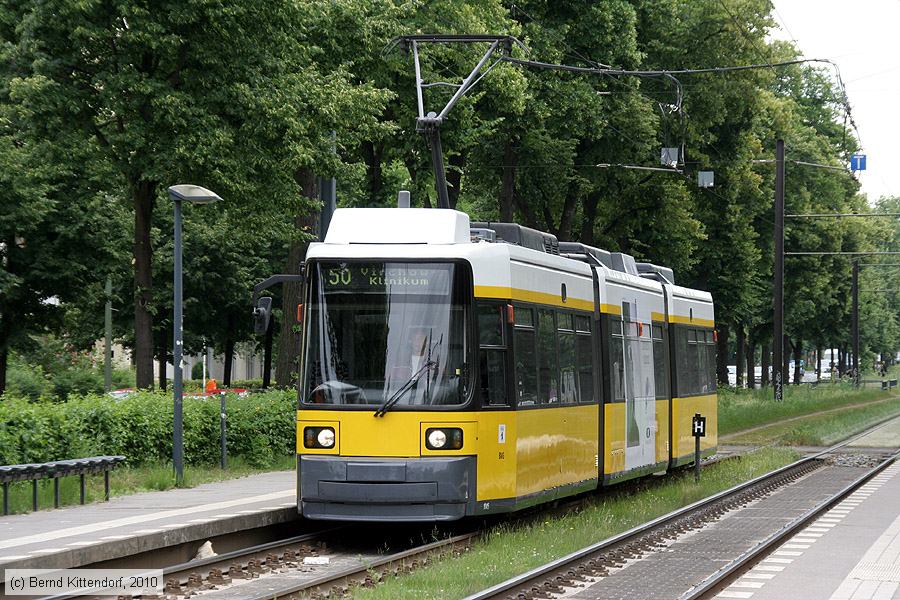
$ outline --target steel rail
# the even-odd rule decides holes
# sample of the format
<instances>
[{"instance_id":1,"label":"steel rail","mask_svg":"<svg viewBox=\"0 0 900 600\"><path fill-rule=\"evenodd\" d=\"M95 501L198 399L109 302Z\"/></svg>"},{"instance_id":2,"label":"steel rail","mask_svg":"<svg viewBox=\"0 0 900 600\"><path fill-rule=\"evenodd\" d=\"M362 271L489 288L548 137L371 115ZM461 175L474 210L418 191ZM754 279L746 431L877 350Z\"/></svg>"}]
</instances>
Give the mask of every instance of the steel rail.
<instances>
[{"instance_id":1,"label":"steel rail","mask_svg":"<svg viewBox=\"0 0 900 600\"><path fill-rule=\"evenodd\" d=\"M313 541L326 534L333 533L345 528L345 526L341 526L265 543L229 552L166 567L162 569L164 581L176 578L182 586L187 582L189 576L198 570L211 570L221 565L226 572L234 560L250 557L273 550ZM93 596L76 593L64 593L55 595L42 597L41 600L62 600Z\"/></svg>"},{"instance_id":2,"label":"steel rail","mask_svg":"<svg viewBox=\"0 0 900 600\"><path fill-rule=\"evenodd\" d=\"M162 573L167 580L175 576L184 575L186 582L186 576L199 569L214 568L221 564L225 566L226 572L231 561L244 558L269 551L317 540L324 535L339 531L345 527L337 527L265 543L250 547L236 550L227 553L219 554L202 559L194 560L164 568Z\"/></svg>"},{"instance_id":3,"label":"steel rail","mask_svg":"<svg viewBox=\"0 0 900 600\"><path fill-rule=\"evenodd\" d=\"M893 417L817 453L800 459L790 464L737 485L643 524L569 554L558 559L491 587L466 597L464 600L486 600L497 597L506 592L523 587L529 583L540 580L550 574L583 560L592 555L635 540L656 529L674 522L694 512L742 492L765 481L774 479L786 472L800 468L817 460L824 455L835 451L895 421L898 417Z\"/></svg>"},{"instance_id":4,"label":"steel rail","mask_svg":"<svg viewBox=\"0 0 900 600\"><path fill-rule=\"evenodd\" d=\"M754 564L782 542L804 528L820 515L828 510L896 461L900 454L899 450L866 473L815 507L811 509L737 558L704 581L700 585L681 596L680 600L698 600L726 586L729 581L737 578L746 571L747 565Z\"/></svg>"},{"instance_id":5,"label":"steel rail","mask_svg":"<svg viewBox=\"0 0 900 600\"><path fill-rule=\"evenodd\" d=\"M367 564L356 567L349 567L341 571L316 578L299 584L295 584L278 589L271 589L261 594L245 596L245 600L270 600L274 598L281 598L302 592L310 592L342 586L346 586L353 582L361 582L371 577L372 571L386 571L398 563L403 564L442 549L463 545L467 545L475 538L480 536L481 532L470 532L390 555Z\"/></svg>"}]
</instances>

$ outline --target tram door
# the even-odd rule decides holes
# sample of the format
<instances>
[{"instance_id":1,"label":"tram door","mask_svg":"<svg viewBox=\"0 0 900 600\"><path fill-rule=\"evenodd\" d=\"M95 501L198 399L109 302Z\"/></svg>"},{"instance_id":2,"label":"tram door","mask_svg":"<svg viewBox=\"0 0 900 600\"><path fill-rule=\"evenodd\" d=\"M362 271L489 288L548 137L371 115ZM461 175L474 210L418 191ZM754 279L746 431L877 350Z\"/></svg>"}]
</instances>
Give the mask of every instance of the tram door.
<instances>
[{"instance_id":1,"label":"tram door","mask_svg":"<svg viewBox=\"0 0 900 600\"><path fill-rule=\"evenodd\" d=\"M626 471L655 463L656 424L653 349L650 323L643 325L638 322L636 302L623 302L623 324L625 332L625 397Z\"/></svg>"}]
</instances>

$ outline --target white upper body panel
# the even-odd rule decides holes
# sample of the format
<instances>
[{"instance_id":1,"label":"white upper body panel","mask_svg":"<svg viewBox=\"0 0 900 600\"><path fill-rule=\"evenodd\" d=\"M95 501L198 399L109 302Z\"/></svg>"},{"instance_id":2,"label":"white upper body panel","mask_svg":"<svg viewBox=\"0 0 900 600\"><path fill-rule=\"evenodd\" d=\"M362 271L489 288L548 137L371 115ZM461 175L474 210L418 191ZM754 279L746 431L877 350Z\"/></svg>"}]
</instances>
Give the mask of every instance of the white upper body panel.
<instances>
[{"instance_id":1,"label":"white upper body panel","mask_svg":"<svg viewBox=\"0 0 900 600\"><path fill-rule=\"evenodd\" d=\"M455 210L439 209L390 208L356 208L352 209L337 209L333 214L325 240L325 244L435 244L439 245L469 243L470 231L469 218L467 214Z\"/></svg>"},{"instance_id":2,"label":"white upper body panel","mask_svg":"<svg viewBox=\"0 0 900 600\"><path fill-rule=\"evenodd\" d=\"M600 285L600 304L621 309L623 301L636 305L639 320L649 322L653 312L663 313L662 284L654 280L600 267L592 267L580 261L510 244L470 240L469 217L462 212L438 209L358 208L336 210L324 242L310 244L306 259L359 260L433 260L437 261L462 260L472 265L476 297L508 298L561 305L586 310L593 306L594 296L591 270L597 270ZM709 293L679 286L666 286L669 290L669 315L687 315L692 314L703 319L713 319L712 299ZM565 287L566 302L561 301L563 283Z\"/></svg>"}]
</instances>

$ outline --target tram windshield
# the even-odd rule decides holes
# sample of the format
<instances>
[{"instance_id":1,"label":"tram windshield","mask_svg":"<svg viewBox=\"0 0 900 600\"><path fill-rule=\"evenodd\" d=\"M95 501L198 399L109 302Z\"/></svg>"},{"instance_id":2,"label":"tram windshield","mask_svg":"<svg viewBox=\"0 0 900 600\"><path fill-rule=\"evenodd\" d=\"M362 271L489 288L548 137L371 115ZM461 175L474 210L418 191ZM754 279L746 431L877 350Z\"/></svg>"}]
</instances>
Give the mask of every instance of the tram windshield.
<instances>
[{"instance_id":1,"label":"tram windshield","mask_svg":"<svg viewBox=\"0 0 900 600\"><path fill-rule=\"evenodd\" d=\"M460 405L466 402L469 388L468 347L466 336L466 298L470 296L467 273L461 266L452 263L352 262L317 262L311 269L309 305L306 318L305 371L302 398L306 404L369 405L383 407Z\"/></svg>"}]
</instances>

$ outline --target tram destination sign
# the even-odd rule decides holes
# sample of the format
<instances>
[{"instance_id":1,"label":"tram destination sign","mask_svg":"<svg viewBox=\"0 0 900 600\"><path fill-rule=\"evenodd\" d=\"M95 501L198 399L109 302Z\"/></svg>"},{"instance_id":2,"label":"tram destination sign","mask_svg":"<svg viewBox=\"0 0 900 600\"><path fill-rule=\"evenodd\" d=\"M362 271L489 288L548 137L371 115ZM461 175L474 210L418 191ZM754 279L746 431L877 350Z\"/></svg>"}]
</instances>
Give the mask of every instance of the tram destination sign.
<instances>
[{"instance_id":1,"label":"tram destination sign","mask_svg":"<svg viewBox=\"0 0 900 600\"><path fill-rule=\"evenodd\" d=\"M453 265L446 265L415 263L326 263L321 265L320 273L324 290L328 293L388 294L407 295L412 294L445 296L449 294Z\"/></svg>"}]
</instances>

